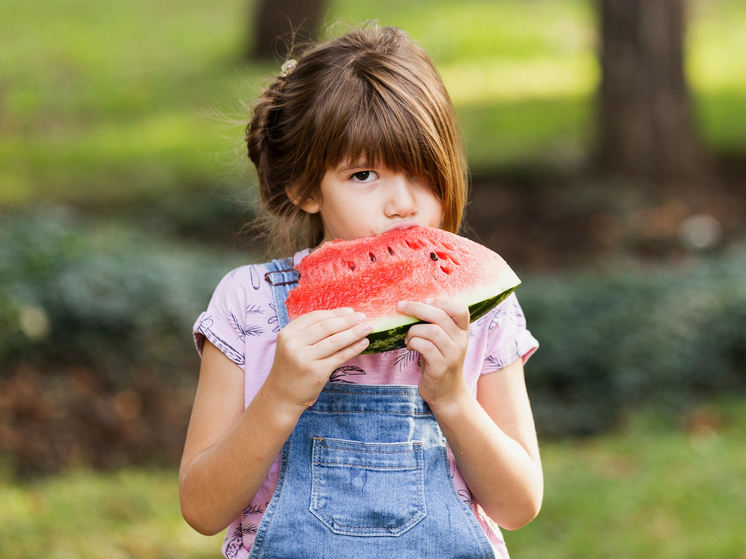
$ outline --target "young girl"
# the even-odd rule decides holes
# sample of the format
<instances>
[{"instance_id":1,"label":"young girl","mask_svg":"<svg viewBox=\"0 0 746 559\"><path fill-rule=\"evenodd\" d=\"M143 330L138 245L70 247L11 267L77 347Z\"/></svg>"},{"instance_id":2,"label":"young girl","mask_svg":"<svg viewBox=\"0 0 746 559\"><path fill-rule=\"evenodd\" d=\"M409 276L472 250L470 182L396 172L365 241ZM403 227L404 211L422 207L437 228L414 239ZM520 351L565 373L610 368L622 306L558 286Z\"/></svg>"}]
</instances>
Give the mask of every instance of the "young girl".
<instances>
[{"instance_id":1,"label":"young girl","mask_svg":"<svg viewBox=\"0 0 746 559\"><path fill-rule=\"evenodd\" d=\"M284 300L297 277L291 271L311 249L305 248L286 260L237 268L220 282L206 312L198 318L193 332L203 363L180 471L180 497L184 519L199 532L213 535L228 527L223 548L226 557L357 558L390 557L509 557L498 526L514 530L534 519L541 505L543 485L538 446L523 374L523 363L539 345L528 331L515 295L470 326L467 306L450 300L401 301L397 310L424 321L410 328L404 350L362 356L371 328L364 315L347 308L308 313L287 324ZM452 104L429 57L399 29L368 27L313 47L289 63L256 104L246 138L250 158L257 168L262 204L273 218L272 237L286 245L301 233L311 248L333 239L353 239L403 227L430 226L457 232L467 197L460 136Z\"/></svg>"}]
</instances>

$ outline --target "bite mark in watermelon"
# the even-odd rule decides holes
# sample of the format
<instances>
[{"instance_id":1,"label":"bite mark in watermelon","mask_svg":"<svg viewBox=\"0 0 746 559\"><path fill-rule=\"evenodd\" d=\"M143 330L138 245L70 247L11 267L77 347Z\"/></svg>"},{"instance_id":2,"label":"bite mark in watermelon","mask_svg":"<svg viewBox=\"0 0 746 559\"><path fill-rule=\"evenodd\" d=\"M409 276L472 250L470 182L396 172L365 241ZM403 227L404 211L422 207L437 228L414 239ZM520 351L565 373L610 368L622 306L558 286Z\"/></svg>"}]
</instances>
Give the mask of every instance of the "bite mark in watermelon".
<instances>
[{"instance_id":1,"label":"bite mark in watermelon","mask_svg":"<svg viewBox=\"0 0 746 559\"><path fill-rule=\"evenodd\" d=\"M368 337L370 344L363 353L376 353L402 348L408 329L419 320L396 311L396 304L402 300L421 301L429 297L454 299L468 305L472 322L483 316L512 293L521 282L504 260L490 249L463 237L436 228L414 227L349 241L337 240L328 242L302 259L297 269L300 274L298 286L290 292L286 305L291 320L311 311L348 307L365 314L374 329Z\"/></svg>"}]
</instances>

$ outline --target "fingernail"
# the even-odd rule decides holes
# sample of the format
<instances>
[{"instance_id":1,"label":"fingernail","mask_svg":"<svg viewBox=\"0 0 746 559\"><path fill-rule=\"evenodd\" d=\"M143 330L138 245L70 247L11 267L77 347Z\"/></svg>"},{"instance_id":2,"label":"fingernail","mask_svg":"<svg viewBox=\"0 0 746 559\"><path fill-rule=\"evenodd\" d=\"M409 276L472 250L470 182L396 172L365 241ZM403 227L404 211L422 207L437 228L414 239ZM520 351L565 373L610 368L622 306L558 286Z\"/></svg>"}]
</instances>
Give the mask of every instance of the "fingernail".
<instances>
[{"instance_id":1,"label":"fingernail","mask_svg":"<svg viewBox=\"0 0 746 559\"><path fill-rule=\"evenodd\" d=\"M360 325L360 329L366 334L372 331L372 325L368 322L366 322Z\"/></svg>"},{"instance_id":2,"label":"fingernail","mask_svg":"<svg viewBox=\"0 0 746 559\"><path fill-rule=\"evenodd\" d=\"M354 317L357 321L358 322L363 322L365 319L366 318L364 313L363 313L357 312L359 313L355 313Z\"/></svg>"},{"instance_id":3,"label":"fingernail","mask_svg":"<svg viewBox=\"0 0 746 559\"><path fill-rule=\"evenodd\" d=\"M407 301L401 301L397 303L397 309L399 309L401 310L405 308L407 303L405 302Z\"/></svg>"},{"instance_id":4,"label":"fingernail","mask_svg":"<svg viewBox=\"0 0 746 559\"><path fill-rule=\"evenodd\" d=\"M432 304L434 302L434 298L426 298L424 301L425 304Z\"/></svg>"},{"instance_id":5,"label":"fingernail","mask_svg":"<svg viewBox=\"0 0 746 559\"><path fill-rule=\"evenodd\" d=\"M343 315L348 315L353 313L355 311L351 308L344 308L342 309L341 310Z\"/></svg>"}]
</instances>

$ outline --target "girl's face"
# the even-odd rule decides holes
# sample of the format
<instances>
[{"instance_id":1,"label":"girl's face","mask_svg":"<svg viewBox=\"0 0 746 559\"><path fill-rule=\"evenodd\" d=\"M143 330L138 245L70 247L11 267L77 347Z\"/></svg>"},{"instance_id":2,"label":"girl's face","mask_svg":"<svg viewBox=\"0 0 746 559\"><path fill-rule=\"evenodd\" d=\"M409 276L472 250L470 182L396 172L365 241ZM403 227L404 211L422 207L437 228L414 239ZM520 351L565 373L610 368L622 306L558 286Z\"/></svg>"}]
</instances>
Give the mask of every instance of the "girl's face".
<instances>
[{"instance_id":1,"label":"girl's face","mask_svg":"<svg viewBox=\"0 0 746 559\"><path fill-rule=\"evenodd\" d=\"M309 213L320 212L324 226L324 242L336 239L352 240L360 237L378 235L388 230L415 225L440 227L443 216L442 204L428 186L418 178L390 170L380 165L370 167L358 162L343 162L336 167L328 169L320 185L320 197L309 200L302 208Z\"/></svg>"}]
</instances>

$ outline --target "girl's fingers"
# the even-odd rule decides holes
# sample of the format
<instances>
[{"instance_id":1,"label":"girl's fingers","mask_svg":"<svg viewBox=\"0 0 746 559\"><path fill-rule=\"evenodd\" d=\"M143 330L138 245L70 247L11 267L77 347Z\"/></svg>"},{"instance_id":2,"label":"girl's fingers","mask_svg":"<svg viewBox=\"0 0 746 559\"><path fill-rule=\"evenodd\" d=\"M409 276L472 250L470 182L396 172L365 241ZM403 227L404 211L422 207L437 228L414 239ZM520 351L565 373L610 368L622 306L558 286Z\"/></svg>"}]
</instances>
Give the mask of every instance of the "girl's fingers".
<instances>
[{"instance_id":1,"label":"girl's fingers","mask_svg":"<svg viewBox=\"0 0 746 559\"><path fill-rule=\"evenodd\" d=\"M420 367L424 367L426 365L431 366L445 358L436 344L429 339L418 337L413 337L407 341L407 349L411 351L416 351L420 353Z\"/></svg>"},{"instance_id":2,"label":"girl's fingers","mask_svg":"<svg viewBox=\"0 0 746 559\"><path fill-rule=\"evenodd\" d=\"M421 323L413 326L409 329L405 338L405 343L416 338L420 338L431 341L439 351L445 355L449 353L447 348L452 347L454 341L439 325L428 323Z\"/></svg>"},{"instance_id":3,"label":"girl's fingers","mask_svg":"<svg viewBox=\"0 0 746 559\"><path fill-rule=\"evenodd\" d=\"M321 360L326 359L351 346L367 336L373 330L369 322L362 322L350 328L343 330L331 335L323 337L317 342L309 346L309 357L312 359Z\"/></svg>"},{"instance_id":4,"label":"girl's fingers","mask_svg":"<svg viewBox=\"0 0 746 559\"><path fill-rule=\"evenodd\" d=\"M354 310L346 307L338 308L337 309L313 311L302 315L289 323L287 327L299 332L308 328L321 321L330 319L331 318L347 316L354 314Z\"/></svg>"},{"instance_id":5,"label":"girl's fingers","mask_svg":"<svg viewBox=\"0 0 746 559\"><path fill-rule=\"evenodd\" d=\"M468 306L458 301L446 299L434 299L436 300L432 303L443 310L461 330L469 331L470 318L470 314Z\"/></svg>"},{"instance_id":6,"label":"girl's fingers","mask_svg":"<svg viewBox=\"0 0 746 559\"><path fill-rule=\"evenodd\" d=\"M346 362L360 354L369 344L369 340L366 338L362 338L351 345L346 347L332 355L328 358L332 369L335 369Z\"/></svg>"},{"instance_id":7,"label":"girl's fingers","mask_svg":"<svg viewBox=\"0 0 746 559\"><path fill-rule=\"evenodd\" d=\"M298 340L307 345L314 345L329 337L364 323L366 316L362 313L355 313L339 316L330 317L318 321L310 325L298 333Z\"/></svg>"},{"instance_id":8,"label":"girl's fingers","mask_svg":"<svg viewBox=\"0 0 746 559\"><path fill-rule=\"evenodd\" d=\"M453 338L460 335L460 331L468 331L470 318L468 307L462 303L457 301L442 299L435 299L430 304L411 301L402 301L397 306L398 311L411 316L428 323L437 324Z\"/></svg>"}]
</instances>

